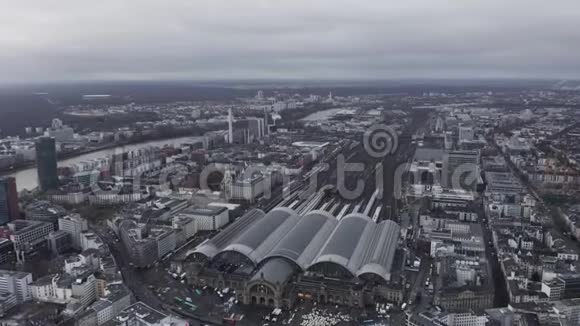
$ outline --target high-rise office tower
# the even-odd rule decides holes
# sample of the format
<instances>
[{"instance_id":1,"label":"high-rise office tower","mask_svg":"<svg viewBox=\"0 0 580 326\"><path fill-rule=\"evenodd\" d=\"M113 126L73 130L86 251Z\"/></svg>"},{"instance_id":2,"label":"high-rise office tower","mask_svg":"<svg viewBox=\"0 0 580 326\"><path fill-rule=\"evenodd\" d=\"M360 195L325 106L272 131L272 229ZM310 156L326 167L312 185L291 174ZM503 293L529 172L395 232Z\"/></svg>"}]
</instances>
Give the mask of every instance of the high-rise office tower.
<instances>
[{"instance_id":1,"label":"high-rise office tower","mask_svg":"<svg viewBox=\"0 0 580 326\"><path fill-rule=\"evenodd\" d=\"M265 107L264 109L264 124L265 130L264 134L267 135L269 135L270 130L269 129L269 125L268 113Z\"/></svg>"},{"instance_id":2,"label":"high-rise office tower","mask_svg":"<svg viewBox=\"0 0 580 326\"><path fill-rule=\"evenodd\" d=\"M12 177L0 177L0 224L4 224L9 222L19 217L18 196L15 179Z\"/></svg>"},{"instance_id":3,"label":"high-rise office tower","mask_svg":"<svg viewBox=\"0 0 580 326\"><path fill-rule=\"evenodd\" d=\"M36 154L38 178L39 187L43 191L53 190L58 188L57 163L57 159L55 139L50 137L40 137L36 143Z\"/></svg>"},{"instance_id":4,"label":"high-rise office tower","mask_svg":"<svg viewBox=\"0 0 580 326\"><path fill-rule=\"evenodd\" d=\"M442 132L444 128L444 123L442 118L440 117L438 117L436 121L435 130L437 132Z\"/></svg>"},{"instance_id":5,"label":"high-rise office tower","mask_svg":"<svg viewBox=\"0 0 580 326\"><path fill-rule=\"evenodd\" d=\"M233 117L232 108L229 108L228 111L228 142L229 144L233 144Z\"/></svg>"}]
</instances>

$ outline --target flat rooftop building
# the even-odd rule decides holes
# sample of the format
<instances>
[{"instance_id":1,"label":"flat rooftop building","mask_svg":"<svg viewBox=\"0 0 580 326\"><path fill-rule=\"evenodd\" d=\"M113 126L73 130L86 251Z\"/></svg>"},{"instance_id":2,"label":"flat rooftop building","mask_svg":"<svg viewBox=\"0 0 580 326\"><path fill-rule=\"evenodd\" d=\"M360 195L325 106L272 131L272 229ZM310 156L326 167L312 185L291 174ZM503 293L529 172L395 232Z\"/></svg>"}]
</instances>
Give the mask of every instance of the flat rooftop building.
<instances>
[{"instance_id":1,"label":"flat rooftop building","mask_svg":"<svg viewBox=\"0 0 580 326\"><path fill-rule=\"evenodd\" d=\"M190 207L185 209L178 214L181 216L190 217L196 220L197 228L199 230L216 230L226 225L229 221L229 211L226 207L214 206L208 206L206 207Z\"/></svg>"},{"instance_id":2,"label":"flat rooftop building","mask_svg":"<svg viewBox=\"0 0 580 326\"><path fill-rule=\"evenodd\" d=\"M26 254L34 252L46 242L46 238L54 229L54 225L50 223L30 220L16 220L7 224L11 232L10 239L14 244L14 247L17 252L22 252Z\"/></svg>"},{"instance_id":3,"label":"flat rooftop building","mask_svg":"<svg viewBox=\"0 0 580 326\"><path fill-rule=\"evenodd\" d=\"M138 302L123 310L117 317L103 324L103 326L139 325L140 326L163 326L167 325L176 326L184 326L189 325L189 323L179 318L167 315L152 308L142 302Z\"/></svg>"},{"instance_id":4,"label":"flat rooftop building","mask_svg":"<svg viewBox=\"0 0 580 326\"><path fill-rule=\"evenodd\" d=\"M505 194L507 195L512 194L519 194L523 192L524 188L520 181L510 172L485 172L485 180L487 184L486 190L487 192Z\"/></svg>"}]
</instances>

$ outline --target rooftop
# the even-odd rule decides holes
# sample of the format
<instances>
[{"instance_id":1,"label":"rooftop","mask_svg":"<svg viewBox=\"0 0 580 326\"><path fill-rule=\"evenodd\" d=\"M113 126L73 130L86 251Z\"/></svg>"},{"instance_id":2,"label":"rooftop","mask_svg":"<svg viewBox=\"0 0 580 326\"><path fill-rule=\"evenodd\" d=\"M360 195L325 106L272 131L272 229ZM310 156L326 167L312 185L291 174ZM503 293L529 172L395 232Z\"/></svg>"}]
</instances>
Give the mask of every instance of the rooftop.
<instances>
[{"instance_id":1,"label":"rooftop","mask_svg":"<svg viewBox=\"0 0 580 326\"><path fill-rule=\"evenodd\" d=\"M20 278L24 278L32 274L24 272L19 271L9 270L0 270L0 277L5 278L9 277Z\"/></svg>"},{"instance_id":2,"label":"rooftop","mask_svg":"<svg viewBox=\"0 0 580 326\"><path fill-rule=\"evenodd\" d=\"M118 320L124 320L136 318L144 321L151 324L159 323L168 316L156 310L155 310L142 302L138 302L124 309L117 317Z\"/></svg>"},{"instance_id":3,"label":"rooftop","mask_svg":"<svg viewBox=\"0 0 580 326\"><path fill-rule=\"evenodd\" d=\"M446 150L434 148L427 148L421 147L416 150L413 160L418 161L428 161L426 162L434 161L434 162L438 161L442 161Z\"/></svg>"},{"instance_id":4,"label":"rooftop","mask_svg":"<svg viewBox=\"0 0 580 326\"><path fill-rule=\"evenodd\" d=\"M16 235L27 232L34 229L38 227L51 226L52 228L52 224L47 222L38 221L32 220L15 220L8 223L8 226L15 236Z\"/></svg>"},{"instance_id":5,"label":"rooftop","mask_svg":"<svg viewBox=\"0 0 580 326\"><path fill-rule=\"evenodd\" d=\"M339 221L327 211L312 211L302 217L290 208L277 208L264 215L259 209L250 211L212 239L201 244L191 253L203 256L210 260L221 254L234 252L245 257L256 266L271 258L284 258L292 262L300 269L306 270L320 264L332 264L340 266L354 277L369 273L374 274L388 281L391 276L391 270L400 234L400 227L392 221L384 221L377 224L364 214L349 214Z\"/></svg>"},{"instance_id":6,"label":"rooftop","mask_svg":"<svg viewBox=\"0 0 580 326\"><path fill-rule=\"evenodd\" d=\"M182 214L186 215L188 214L195 215L214 216L219 214L225 211L228 211L226 207L215 206L201 207L192 206L187 208L186 208L179 213Z\"/></svg>"}]
</instances>

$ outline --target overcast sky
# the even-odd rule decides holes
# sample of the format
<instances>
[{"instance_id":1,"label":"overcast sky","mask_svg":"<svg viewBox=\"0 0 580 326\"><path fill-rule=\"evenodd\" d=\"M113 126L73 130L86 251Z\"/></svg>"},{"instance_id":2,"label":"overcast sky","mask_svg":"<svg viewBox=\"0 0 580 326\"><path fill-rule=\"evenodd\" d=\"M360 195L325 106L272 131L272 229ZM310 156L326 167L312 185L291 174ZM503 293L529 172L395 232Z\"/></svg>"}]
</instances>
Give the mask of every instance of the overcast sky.
<instances>
[{"instance_id":1,"label":"overcast sky","mask_svg":"<svg viewBox=\"0 0 580 326\"><path fill-rule=\"evenodd\" d=\"M131 1L115 0L82 1L76 0L0 0L0 82L62 80L147 79L251 79L256 78L359 79L438 78L580 78L580 0L447 0L136 0Z\"/></svg>"}]
</instances>

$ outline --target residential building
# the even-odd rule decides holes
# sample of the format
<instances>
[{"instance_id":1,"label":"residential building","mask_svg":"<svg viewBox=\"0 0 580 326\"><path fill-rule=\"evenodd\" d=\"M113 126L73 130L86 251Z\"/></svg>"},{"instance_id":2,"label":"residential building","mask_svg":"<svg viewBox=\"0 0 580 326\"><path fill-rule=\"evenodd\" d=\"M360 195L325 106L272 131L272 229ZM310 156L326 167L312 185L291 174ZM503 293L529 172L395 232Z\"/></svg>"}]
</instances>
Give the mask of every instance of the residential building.
<instances>
[{"instance_id":1,"label":"residential building","mask_svg":"<svg viewBox=\"0 0 580 326\"><path fill-rule=\"evenodd\" d=\"M60 230L70 234L73 248L77 250L82 250L81 239L81 233L88 230L88 224L87 220L83 218L78 214L72 214L58 219L59 229Z\"/></svg>"},{"instance_id":2,"label":"residential building","mask_svg":"<svg viewBox=\"0 0 580 326\"><path fill-rule=\"evenodd\" d=\"M100 265L100 257L97 251L93 249L82 252L81 254L75 256L71 256L65 259L64 265L64 269L67 274L75 277L83 275L90 273L95 272L99 269Z\"/></svg>"},{"instance_id":3,"label":"residential building","mask_svg":"<svg viewBox=\"0 0 580 326\"><path fill-rule=\"evenodd\" d=\"M9 293L2 293L4 294L0 294L0 316L4 316L7 311L18 305L18 301L17 300L16 295Z\"/></svg>"},{"instance_id":4,"label":"residential building","mask_svg":"<svg viewBox=\"0 0 580 326\"><path fill-rule=\"evenodd\" d=\"M553 303L554 307L554 312L559 315L561 320L565 320L566 324L563 325L580 325L580 297L575 299L569 299L565 300L557 301Z\"/></svg>"},{"instance_id":5,"label":"residential building","mask_svg":"<svg viewBox=\"0 0 580 326\"><path fill-rule=\"evenodd\" d=\"M48 302L60 304L64 304L69 303L72 299L72 284L75 280L72 276L65 274L62 275L58 274L52 274L39 278L30 285L31 295L34 300L41 302Z\"/></svg>"},{"instance_id":6,"label":"residential building","mask_svg":"<svg viewBox=\"0 0 580 326\"><path fill-rule=\"evenodd\" d=\"M31 273L27 273L23 272L8 270L0 270L0 294L14 294L18 303L22 303L28 301L32 299L30 285L33 281Z\"/></svg>"},{"instance_id":7,"label":"residential building","mask_svg":"<svg viewBox=\"0 0 580 326\"><path fill-rule=\"evenodd\" d=\"M145 226L138 225L135 221L129 220L123 220L119 226L119 235L124 245L128 252L131 262L136 266L141 267L150 266L159 258L158 254L159 252L157 242L155 239L146 236L145 231Z\"/></svg>"},{"instance_id":8,"label":"residential building","mask_svg":"<svg viewBox=\"0 0 580 326\"><path fill-rule=\"evenodd\" d=\"M59 255L68 251L72 249L72 240L70 234L61 230L51 232L47 237L48 246L52 254Z\"/></svg>"},{"instance_id":9,"label":"residential building","mask_svg":"<svg viewBox=\"0 0 580 326\"><path fill-rule=\"evenodd\" d=\"M78 278L73 282L71 287L72 293L73 298L77 299L83 309L84 308L93 303L97 299L96 292L96 279L93 274L89 274Z\"/></svg>"},{"instance_id":10,"label":"residential building","mask_svg":"<svg viewBox=\"0 0 580 326\"><path fill-rule=\"evenodd\" d=\"M80 312L76 315L74 316L75 326L96 326L98 325L97 312L93 309L87 309L84 311Z\"/></svg>"},{"instance_id":11,"label":"residential building","mask_svg":"<svg viewBox=\"0 0 580 326\"><path fill-rule=\"evenodd\" d=\"M90 325L100 326L111 320L121 313L125 309L131 305L131 294L123 284L118 286L111 286L111 293L104 298L100 299L87 308L88 311L94 311L96 315L96 319L95 323Z\"/></svg>"},{"instance_id":12,"label":"residential building","mask_svg":"<svg viewBox=\"0 0 580 326\"><path fill-rule=\"evenodd\" d=\"M80 234L81 250L84 251L91 249L101 250L104 248L104 244L100 237L95 233L89 231L85 231Z\"/></svg>"}]
</instances>

